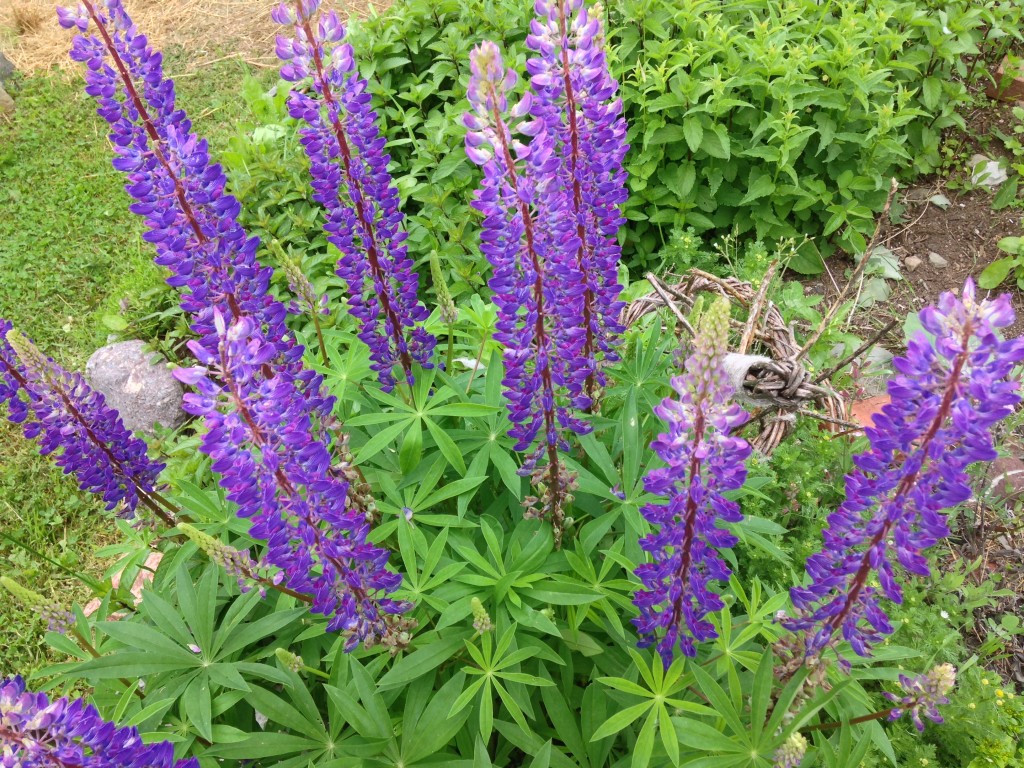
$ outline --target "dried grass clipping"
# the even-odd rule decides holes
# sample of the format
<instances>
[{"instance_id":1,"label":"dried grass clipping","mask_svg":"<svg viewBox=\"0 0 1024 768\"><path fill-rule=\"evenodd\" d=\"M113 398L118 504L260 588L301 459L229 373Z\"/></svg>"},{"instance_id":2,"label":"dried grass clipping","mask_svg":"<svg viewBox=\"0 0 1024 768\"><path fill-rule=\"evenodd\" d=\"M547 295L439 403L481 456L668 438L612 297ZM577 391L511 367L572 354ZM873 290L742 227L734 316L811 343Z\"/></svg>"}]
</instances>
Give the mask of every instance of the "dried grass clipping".
<instances>
[{"instance_id":1,"label":"dried grass clipping","mask_svg":"<svg viewBox=\"0 0 1024 768\"><path fill-rule=\"evenodd\" d=\"M189 52L189 64L195 68L226 59L239 59L259 67L275 67L274 42L277 26L269 16L270 9L281 0L125 0L126 9L154 46L160 49L180 47ZM21 72L45 71L55 67L64 72L77 72L78 66L67 57L72 34L58 26L54 12L55 0L0 0L0 49ZM387 0L330 0L324 5L336 8L343 18L367 16L371 8L380 11L389 4Z\"/></svg>"}]
</instances>

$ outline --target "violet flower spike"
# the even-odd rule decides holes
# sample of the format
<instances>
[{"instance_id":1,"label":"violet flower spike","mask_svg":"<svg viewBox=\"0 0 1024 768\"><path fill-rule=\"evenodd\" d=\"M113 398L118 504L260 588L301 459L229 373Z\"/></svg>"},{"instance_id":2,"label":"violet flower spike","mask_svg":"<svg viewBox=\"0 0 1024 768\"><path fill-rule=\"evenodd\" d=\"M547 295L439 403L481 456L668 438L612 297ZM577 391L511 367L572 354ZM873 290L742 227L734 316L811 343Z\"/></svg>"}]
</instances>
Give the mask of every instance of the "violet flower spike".
<instances>
[{"instance_id":1,"label":"violet flower spike","mask_svg":"<svg viewBox=\"0 0 1024 768\"><path fill-rule=\"evenodd\" d=\"M623 330L619 317L623 304L619 298L618 267L621 251L616 234L625 220L620 210L628 196L623 160L628 149L621 99L616 98L617 84L608 72L600 5L587 10L583 0L537 0L535 7L541 19L533 21L526 43L539 56L526 62L535 96L531 111L540 124L532 144L547 146L557 170L555 179L545 187L545 194L561 209L552 213L561 228L559 279L563 281L560 301L556 305L567 364L566 385L574 406L583 409L593 408L606 381L602 367L619 359L614 348Z\"/></svg>"},{"instance_id":2,"label":"violet flower spike","mask_svg":"<svg viewBox=\"0 0 1024 768\"><path fill-rule=\"evenodd\" d=\"M241 205L225 191L227 179L220 165L211 162L207 142L192 131L190 119L176 106L174 83L163 75L162 55L151 48L125 11L121 0L81 0L73 9L57 9L61 26L93 34L75 35L70 56L86 65L86 92L96 99L99 114L110 124L109 138L117 156L112 165L127 175L126 190L135 201L129 208L146 222L143 238L156 247L156 263L170 270L169 284L182 290L181 304L201 342L216 344L213 322L214 311L233 318L252 317L265 331L278 353L263 371L266 377L284 375L296 380L319 419L329 421L333 399L325 395L321 377L302 366L303 349L286 328L286 308L269 294L271 270L262 266L256 258L258 239L249 237L237 220Z\"/></svg>"},{"instance_id":3,"label":"violet flower spike","mask_svg":"<svg viewBox=\"0 0 1024 768\"><path fill-rule=\"evenodd\" d=\"M288 103L290 115L306 124L300 131L302 143L311 162L311 183L315 199L325 207L327 239L342 252L336 271L347 283L349 311L361 324L358 335L370 348L372 367L386 392L395 386L394 368L399 366L409 387L414 383L413 364L431 368L436 339L421 326L430 314L417 297L418 278L408 253L398 190L387 168L391 157L383 151L386 141L378 129L366 80L358 75L350 46L344 41L345 28L333 9L316 18L320 0L304 0L277 5L271 16L279 23L293 27L294 37L277 36L276 52L283 61L281 77L292 82L312 77L313 94L292 90Z\"/></svg>"},{"instance_id":4,"label":"violet flower spike","mask_svg":"<svg viewBox=\"0 0 1024 768\"><path fill-rule=\"evenodd\" d=\"M167 741L144 744L137 729L130 727L121 728L102 719L96 708L80 699L61 698L51 702L45 694L27 691L21 676L0 680L0 768L126 768L130 766L145 766L149 768L199 768L197 758L174 760L174 745Z\"/></svg>"},{"instance_id":5,"label":"violet flower spike","mask_svg":"<svg viewBox=\"0 0 1024 768\"><path fill-rule=\"evenodd\" d=\"M902 589L896 578L896 567L924 577L930 573L924 551L949 534L943 511L967 500L971 494L967 469L973 463L997 458L991 430L1020 403L1019 382L1011 379L1012 370L1024 360L1024 339L1003 340L997 331L1015 322L1008 296L978 301L973 281L968 280L960 300L949 292L919 314L924 329L910 341L906 355L893 361L898 374L887 386L892 401L865 431L871 448L854 458L855 469L846 477L846 500L828 519L822 551L807 559L808 584L790 589L797 615L782 622L789 630L806 632L806 654L818 654L841 635L859 656L870 655L870 646L894 631L880 600L902 601Z\"/></svg>"},{"instance_id":6,"label":"violet flower spike","mask_svg":"<svg viewBox=\"0 0 1024 768\"><path fill-rule=\"evenodd\" d=\"M528 500L539 505L538 514L553 521L557 543L562 533L565 506L572 481L557 454L569 447L562 434L563 429L587 433L591 427L557 402L565 383L564 368L555 345L553 306L561 300L559 283L548 272L554 246L552 239L538 235L542 229L530 206L536 201L540 154L513 139L512 132L531 108L529 94L509 111L508 94L517 81L514 71L505 69L497 45L485 41L471 52L468 94L471 110L462 120L467 128L466 151L470 159L483 167L484 179L472 205L484 215L480 247L494 269L489 283L498 311L496 339L504 345L505 392L516 450L528 450L541 437L526 459L521 473L533 476L534 485L543 486L540 498ZM539 469L536 464L544 457L545 461Z\"/></svg>"},{"instance_id":7,"label":"violet flower spike","mask_svg":"<svg viewBox=\"0 0 1024 768\"><path fill-rule=\"evenodd\" d=\"M214 320L218 341L216 354L195 341L188 345L202 365L174 372L178 379L197 388L199 393L186 395L185 410L204 418L208 430L201 443L201 450L213 459L212 469L217 472L228 499L238 505L238 516L252 519L251 536L268 542L264 560L282 572L288 588L314 597L311 610L328 618L327 631L343 631L347 637L346 651L364 645L385 644L394 652L408 644L411 622L398 617L412 606L386 597L401 586L401 576L387 569L388 551L368 542L369 525L362 510L348 503L346 482L329 472L332 458L324 441L316 439L302 395L287 377L263 378L258 371L277 353L273 345L247 317L229 324L217 313Z\"/></svg>"},{"instance_id":8,"label":"violet flower spike","mask_svg":"<svg viewBox=\"0 0 1024 768\"><path fill-rule=\"evenodd\" d=\"M668 668L677 648L690 658L696 654L696 643L718 637L706 614L723 609L723 600L710 589L711 581L728 581L730 570L716 549L732 547L738 539L718 526L718 522L735 523L742 519L737 502L726 499L722 493L742 487L746 474L744 462L752 450L745 440L729 435L749 418L739 406L729 402L733 390L723 364L728 336L729 302L720 298L701 317L694 342L694 350L684 366L685 373L671 380L679 399L667 397L654 412L667 423L668 431L659 435L650 446L668 466L650 471L643 482L646 490L667 500L644 505L642 515L658 529L641 540L641 547L653 556L653 562L639 565L635 572L644 586L633 597L641 615L633 620L641 636L639 648L654 645Z\"/></svg>"},{"instance_id":9,"label":"violet flower spike","mask_svg":"<svg viewBox=\"0 0 1024 768\"><path fill-rule=\"evenodd\" d=\"M153 499L158 477L164 465L148 458L146 444L127 430L116 411L108 406L102 394L91 388L80 374L69 372L41 353L27 337L11 329L10 323L0 317L0 402L7 403L10 422L21 424L26 439L38 438L41 455L55 454L54 462L67 474L74 474L81 489L99 495L110 511L123 504L130 516L141 503L172 524L168 513Z\"/></svg>"}]
</instances>

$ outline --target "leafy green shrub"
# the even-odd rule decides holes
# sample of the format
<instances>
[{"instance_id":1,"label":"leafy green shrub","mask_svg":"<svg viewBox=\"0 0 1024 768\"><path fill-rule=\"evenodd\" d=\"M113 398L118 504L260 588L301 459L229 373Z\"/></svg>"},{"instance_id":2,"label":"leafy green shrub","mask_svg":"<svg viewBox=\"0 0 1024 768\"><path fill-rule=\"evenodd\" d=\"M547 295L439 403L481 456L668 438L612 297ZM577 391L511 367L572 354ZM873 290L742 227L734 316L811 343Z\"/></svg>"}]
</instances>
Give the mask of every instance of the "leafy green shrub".
<instances>
[{"instance_id":1,"label":"leafy green shrub","mask_svg":"<svg viewBox=\"0 0 1024 768\"><path fill-rule=\"evenodd\" d=\"M747 239L795 238L801 245L790 266L807 274L821 270L821 257L836 248L861 250L894 174L928 172L939 165L943 129L964 125L957 111L970 100L969 85L987 70L974 59L999 57L1010 39L1019 39L1020 3L959 0L886 0L874 3L748 0L723 6L711 0L618 0L607 5L613 75L619 80L630 132L628 225L622 232L627 259L632 269L650 268L673 230L737 234ZM484 38L500 41L514 67L522 63L529 5L509 0L403 0L352 30L351 38L389 138L388 147L409 220L410 250L421 255L437 254L450 268L454 296L483 284L468 201L478 175L461 151L467 53ZM296 231L308 219L308 194L301 183L303 160L291 134L260 130L250 140L259 148L246 150L240 141L226 162L239 189L258 190L264 212L256 220L315 242L318 226ZM242 167L245 154L258 154L267 176ZM281 103L274 122L288 127Z\"/></svg>"}]
</instances>

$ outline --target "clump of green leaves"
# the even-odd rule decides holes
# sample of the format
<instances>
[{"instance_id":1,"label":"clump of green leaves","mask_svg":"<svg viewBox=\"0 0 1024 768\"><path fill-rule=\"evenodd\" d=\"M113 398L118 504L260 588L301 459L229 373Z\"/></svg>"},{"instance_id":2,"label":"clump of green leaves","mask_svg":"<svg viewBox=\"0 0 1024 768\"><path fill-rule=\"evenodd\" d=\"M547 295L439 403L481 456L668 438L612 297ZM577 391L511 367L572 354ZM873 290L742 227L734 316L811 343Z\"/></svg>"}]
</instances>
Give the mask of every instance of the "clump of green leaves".
<instances>
[{"instance_id":1,"label":"clump of green leaves","mask_svg":"<svg viewBox=\"0 0 1024 768\"><path fill-rule=\"evenodd\" d=\"M940 144L944 129L965 124L957 111L970 102L971 86L988 72L983 62L1000 58L1010 41L1020 37L1021 6L1002 2L887 0L872 3L744 0L723 6L710 0L618 0L607 4L611 71L620 84L632 148L627 158L630 192L623 233L625 256L632 270L651 269L674 232L733 234L744 241L793 238L799 248L789 267L808 274L822 271L822 259L834 250L861 251L886 198L891 175L929 172L941 164ZM478 255L469 202L478 174L462 153L465 72L470 48L485 38L500 42L514 68L525 61L524 34L532 9L513 0L401 0L380 15L353 26L350 36L389 140L388 149L408 220L410 251L450 264L454 297L481 287L485 265ZM248 226L323 249L304 186L304 161L279 94L267 102L276 116L237 143L226 160L236 189L262 201Z\"/></svg>"}]
</instances>

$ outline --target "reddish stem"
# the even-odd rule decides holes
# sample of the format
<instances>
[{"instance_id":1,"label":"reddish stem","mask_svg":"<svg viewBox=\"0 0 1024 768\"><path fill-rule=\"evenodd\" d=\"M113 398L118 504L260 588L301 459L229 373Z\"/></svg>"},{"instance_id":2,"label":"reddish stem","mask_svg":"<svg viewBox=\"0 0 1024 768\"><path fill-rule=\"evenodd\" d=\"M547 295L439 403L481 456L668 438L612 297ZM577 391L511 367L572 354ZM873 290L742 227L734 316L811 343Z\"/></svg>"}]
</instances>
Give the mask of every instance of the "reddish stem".
<instances>
[{"instance_id":1,"label":"reddish stem","mask_svg":"<svg viewBox=\"0 0 1024 768\"><path fill-rule=\"evenodd\" d=\"M515 163L507 139L507 128L496 105L501 101L491 82L491 103L495 105L492 112L497 130L498 138L508 171L507 176L510 185L515 193L523 223L527 250L535 271L533 293L537 308L535 327L536 350L545 350L540 371L544 396L547 402L554 403L554 388L550 366L549 347L545 322L546 317L543 291L544 267L535 245L534 224L529 208L518 191L518 179L515 169ZM547 437L556 430L554 408L544 408L545 437L548 460L547 475L551 501L552 519L556 546L560 545L564 522L564 515L561 502L564 492L561 486L560 465L557 454L557 447Z\"/></svg>"},{"instance_id":2,"label":"reddish stem","mask_svg":"<svg viewBox=\"0 0 1024 768\"><path fill-rule=\"evenodd\" d=\"M573 189L573 210L577 225L577 236L580 243L577 253L577 264L584 281L583 323L586 333L583 354L588 361L595 361L595 339L592 324L595 300L594 292L587 278L586 261L586 254L590 254L593 265L593 250L587 242L586 231L582 218L583 203L582 186L577 172L580 166L579 130L576 108L576 97L571 80L567 38L565 0L559 0L559 29L563 39L562 48L563 81L566 96L570 138L570 173ZM592 369L585 380L584 391L593 400L597 385L595 373Z\"/></svg>"}]
</instances>

